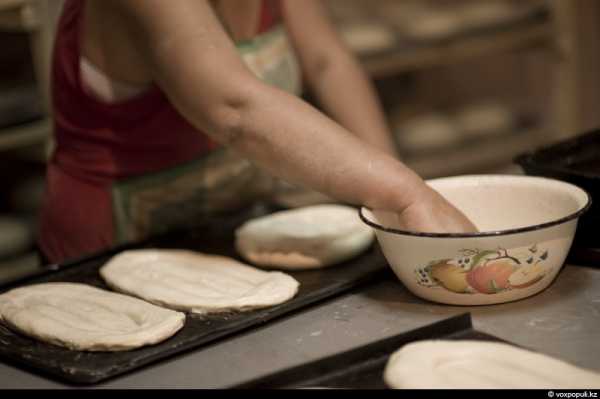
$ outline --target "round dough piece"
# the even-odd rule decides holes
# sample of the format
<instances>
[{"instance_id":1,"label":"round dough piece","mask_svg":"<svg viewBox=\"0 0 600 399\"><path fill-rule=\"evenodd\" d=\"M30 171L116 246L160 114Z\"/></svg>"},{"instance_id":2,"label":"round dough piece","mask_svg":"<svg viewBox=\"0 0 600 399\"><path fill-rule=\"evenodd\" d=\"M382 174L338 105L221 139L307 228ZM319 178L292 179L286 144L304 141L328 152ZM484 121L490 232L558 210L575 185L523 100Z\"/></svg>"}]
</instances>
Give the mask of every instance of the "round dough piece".
<instances>
[{"instance_id":1,"label":"round dough piece","mask_svg":"<svg viewBox=\"0 0 600 399\"><path fill-rule=\"evenodd\" d=\"M518 8L511 2L504 0L498 0L494 1L478 1L470 2L460 10L460 16L465 28L470 29L478 29L488 27L493 27L508 22L516 16L518 16Z\"/></svg>"},{"instance_id":2,"label":"round dough piece","mask_svg":"<svg viewBox=\"0 0 600 399\"><path fill-rule=\"evenodd\" d=\"M340 34L342 39L348 46L353 51L360 54L378 52L389 50L395 46L396 42L396 38L393 30L385 25L370 23L355 23L340 26Z\"/></svg>"},{"instance_id":3,"label":"round dough piece","mask_svg":"<svg viewBox=\"0 0 600 399\"><path fill-rule=\"evenodd\" d=\"M387 385L393 388L418 389L537 389L600 388L600 374L580 368L560 360L503 343L465 340L458 341L444 340L425 340L406 345L391 356L384 371L384 379Z\"/></svg>"},{"instance_id":4,"label":"round dough piece","mask_svg":"<svg viewBox=\"0 0 600 399\"><path fill-rule=\"evenodd\" d=\"M30 248L33 243L33 236L27 220L9 216L0 216L0 258L12 256L23 252Z\"/></svg>"},{"instance_id":5,"label":"round dough piece","mask_svg":"<svg viewBox=\"0 0 600 399\"><path fill-rule=\"evenodd\" d=\"M132 250L118 254L100 269L100 274L107 284L117 290L169 308L203 314L250 310L278 305L294 297L298 290L299 284L293 277L280 272L265 272L224 256L210 255L184 250Z\"/></svg>"},{"instance_id":6,"label":"round dough piece","mask_svg":"<svg viewBox=\"0 0 600 399\"><path fill-rule=\"evenodd\" d=\"M283 269L311 269L327 267L355 257L366 250L372 244L374 237L372 229L361 222L355 209L348 206L327 204L282 211L248 221L236 230L236 248L243 257L254 264L265 267Z\"/></svg>"},{"instance_id":7,"label":"round dough piece","mask_svg":"<svg viewBox=\"0 0 600 399\"><path fill-rule=\"evenodd\" d=\"M458 128L465 136L475 137L482 136L487 136L511 131L516 126L516 118L513 112L507 107L498 103L489 102L470 105L465 107L457 113L455 120Z\"/></svg>"},{"instance_id":8,"label":"round dough piece","mask_svg":"<svg viewBox=\"0 0 600 399\"><path fill-rule=\"evenodd\" d=\"M35 339L75 350L90 351L123 351L158 343L174 335L184 325L185 317L183 313L161 308L138 299L78 283L44 283L14 289L0 296L0 321L4 322L8 327Z\"/></svg>"},{"instance_id":9,"label":"round dough piece","mask_svg":"<svg viewBox=\"0 0 600 399\"><path fill-rule=\"evenodd\" d=\"M396 135L401 148L409 152L432 151L455 145L461 140L460 132L451 118L441 113L428 113L411 118L401 124Z\"/></svg>"},{"instance_id":10,"label":"round dough piece","mask_svg":"<svg viewBox=\"0 0 600 399\"><path fill-rule=\"evenodd\" d=\"M428 42L446 40L461 32L461 19L459 14L453 10L440 10L430 9L423 12L411 20L405 20L401 29L404 35L410 39L417 41Z\"/></svg>"}]
</instances>

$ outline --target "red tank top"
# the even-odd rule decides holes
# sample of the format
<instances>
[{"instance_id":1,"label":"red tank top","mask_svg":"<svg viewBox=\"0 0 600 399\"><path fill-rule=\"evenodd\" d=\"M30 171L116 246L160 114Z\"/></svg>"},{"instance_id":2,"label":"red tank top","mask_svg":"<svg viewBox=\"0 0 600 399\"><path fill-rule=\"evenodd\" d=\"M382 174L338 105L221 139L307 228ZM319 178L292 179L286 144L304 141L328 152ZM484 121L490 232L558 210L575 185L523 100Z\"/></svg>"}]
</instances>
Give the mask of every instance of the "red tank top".
<instances>
[{"instance_id":1,"label":"red tank top","mask_svg":"<svg viewBox=\"0 0 600 399\"><path fill-rule=\"evenodd\" d=\"M67 0L58 27L54 51L51 81L54 124L55 149L48 166L47 175L47 190L41 217L40 232L40 247L50 261L56 262L94 252L111 246L114 242L114 231L110 189L114 181L165 169L200 157L215 148L216 144L189 124L174 108L160 89L155 85L142 94L126 101L108 104L87 95L80 78L80 40L82 29L84 0ZM259 34L278 24L279 12L278 1L263 1Z\"/></svg>"}]
</instances>

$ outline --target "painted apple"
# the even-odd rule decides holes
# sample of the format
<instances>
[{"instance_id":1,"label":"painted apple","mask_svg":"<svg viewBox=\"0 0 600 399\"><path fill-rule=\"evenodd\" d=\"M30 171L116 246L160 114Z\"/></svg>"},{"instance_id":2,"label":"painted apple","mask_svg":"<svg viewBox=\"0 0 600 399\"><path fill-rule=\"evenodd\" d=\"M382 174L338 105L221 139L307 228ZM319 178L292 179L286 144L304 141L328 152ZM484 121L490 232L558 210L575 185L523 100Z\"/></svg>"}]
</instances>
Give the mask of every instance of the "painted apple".
<instances>
[{"instance_id":1,"label":"painted apple","mask_svg":"<svg viewBox=\"0 0 600 399\"><path fill-rule=\"evenodd\" d=\"M510 287L509 278L515 271L517 263L511 259L503 258L501 259L488 261L482 266L477 267L473 269L467 274L466 278L469 285L478 292L486 294L494 294Z\"/></svg>"},{"instance_id":2,"label":"painted apple","mask_svg":"<svg viewBox=\"0 0 600 399\"><path fill-rule=\"evenodd\" d=\"M430 269L430 275L445 288L452 292L465 293L469 286L466 277L467 274L462 267L448 263L445 261L432 265Z\"/></svg>"},{"instance_id":3,"label":"painted apple","mask_svg":"<svg viewBox=\"0 0 600 399\"><path fill-rule=\"evenodd\" d=\"M535 264L533 265L528 265L520 268L510 275L509 279L509 283L511 287L516 288L525 288L530 286L538 282L544 277L545 273L545 269L539 264Z\"/></svg>"}]
</instances>

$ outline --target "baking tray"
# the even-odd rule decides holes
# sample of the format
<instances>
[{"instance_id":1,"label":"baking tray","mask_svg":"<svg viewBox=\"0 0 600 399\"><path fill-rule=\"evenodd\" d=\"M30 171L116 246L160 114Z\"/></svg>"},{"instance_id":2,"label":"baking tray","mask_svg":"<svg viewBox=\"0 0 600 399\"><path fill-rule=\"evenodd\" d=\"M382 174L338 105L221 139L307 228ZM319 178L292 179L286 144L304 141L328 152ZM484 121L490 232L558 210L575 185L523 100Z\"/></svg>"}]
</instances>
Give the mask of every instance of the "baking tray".
<instances>
[{"instance_id":1,"label":"baking tray","mask_svg":"<svg viewBox=\"0 0 600 399\"><path fill-rule=\"evenodd\" d=\"M288 389L311 388L364 389L387 389L383 377L384 369L390 355L408 343L426 339L479 340L505 342L499 338L474 330L470 314L467 313L413 330L351 350L263 377L231 387L238 389Z\"/></svg>"},{"instance_id":2,"label":"baking tray","mask_svg":"<svg viewBox=\"0 0 600 399\"><path fill-rule=\"evenodd\" d=\"M522 167L526 174L553 178L575 184L588 192L592 198L592 203L590 209L580 217L571 255L583 260L590 265L600 265L600 236L597 232L600 221L600 130L594 130L570 139L562 141L535 151L522 154L515 158L515 162Z\"/></svg>"},{"instance_id":3,"label":"baking tray","mask_svg":"<svg viewBox=\"0 0 600 399\"><path fill-rule=\"evenodd\" d=\"M124 352L101 353L73 351L34 340L16 333L0 325L0 358L17 366L70 383L79 384L93 384L137 369L141 367L199 347L250 328L259 326L277 317L288 314L332 297L375 279L386 276L387 264L376 243L367 252L352 260L325 270L288 272L300 282L299 292L292 300L277 306L261 310L208 316L188 314L185 326L174 336L160 344ZM108 288L98 275L98 269L115 253L122 249L147 247L166 248L184 248L236 257L233 245L233 229L250 217L268 213L270 209L262 208L237 215L210 221L192 231L177 233L141 244L124 247L64 265L54 265L53 269L22 282L18 285L60 281L85 283L102 288Z\"/></svg>"}]
</instances>

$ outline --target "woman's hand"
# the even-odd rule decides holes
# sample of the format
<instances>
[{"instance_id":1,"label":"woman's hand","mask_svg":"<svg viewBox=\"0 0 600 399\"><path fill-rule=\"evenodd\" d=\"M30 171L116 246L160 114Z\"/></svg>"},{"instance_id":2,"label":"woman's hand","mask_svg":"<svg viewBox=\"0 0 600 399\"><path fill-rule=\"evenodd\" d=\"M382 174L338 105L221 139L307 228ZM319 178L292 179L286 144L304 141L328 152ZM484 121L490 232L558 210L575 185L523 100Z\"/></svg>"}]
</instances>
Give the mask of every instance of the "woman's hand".
<instances>
[{"instance_id":1,"label":"woman's hand","mask_svg":"<svg viewBox=\"0 0 600 399\"><path fill-rule=\"evenodd\" d=\"M476 232L477 228L463 213L451 204L440 194L423 183L423 186L410 205L403 210L399 216L400 228L404 230L435 233L459 233Z\"/></svg>"}]
</instances>

